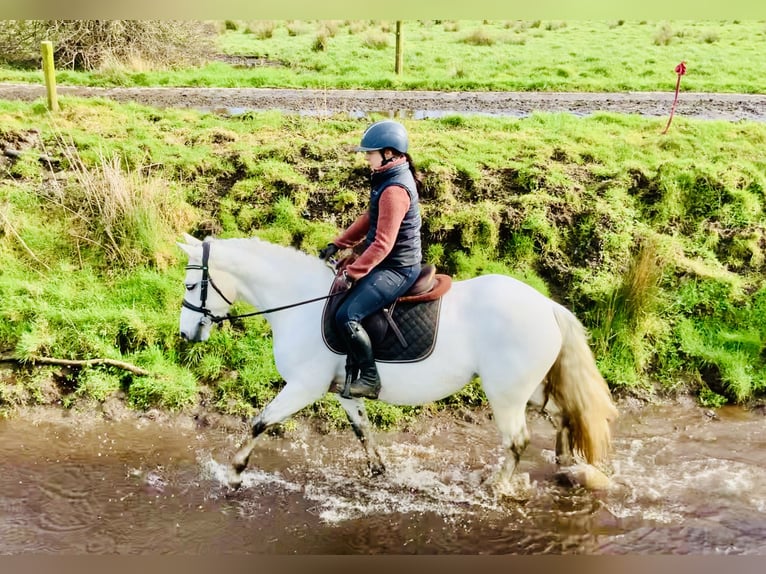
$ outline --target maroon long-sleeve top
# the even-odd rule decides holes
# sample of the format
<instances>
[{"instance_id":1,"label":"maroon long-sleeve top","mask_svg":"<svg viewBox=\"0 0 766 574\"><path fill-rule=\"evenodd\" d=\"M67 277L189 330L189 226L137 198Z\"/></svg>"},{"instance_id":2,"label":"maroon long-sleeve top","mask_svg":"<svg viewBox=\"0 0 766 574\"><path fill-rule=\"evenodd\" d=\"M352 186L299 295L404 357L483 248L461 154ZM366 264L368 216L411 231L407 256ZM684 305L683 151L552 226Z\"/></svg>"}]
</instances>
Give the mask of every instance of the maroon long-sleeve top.
<instances>
[{"instance_id":1,"label":"maroon long-sleeve top","mask_svg":"<svg viewBox=\"0 0 766 574\"><path fill-rule=\"evenodd\" d=\"M354 280L358 280L366 275L376 266L386 258L393 248L402 222L410 206L410 200L408 192L402 187L398 185L392 185L387 187L382 191L379 202L379 212L375 238L372 242L356 260L345 269L347 276ZM357 218L344 232L332 242L340 248L351 248L364 240L370 227L370 214L368 210ZM388 164L378 171L384 171L408 160L403 157Z\"/></svg>"}]
</instances>

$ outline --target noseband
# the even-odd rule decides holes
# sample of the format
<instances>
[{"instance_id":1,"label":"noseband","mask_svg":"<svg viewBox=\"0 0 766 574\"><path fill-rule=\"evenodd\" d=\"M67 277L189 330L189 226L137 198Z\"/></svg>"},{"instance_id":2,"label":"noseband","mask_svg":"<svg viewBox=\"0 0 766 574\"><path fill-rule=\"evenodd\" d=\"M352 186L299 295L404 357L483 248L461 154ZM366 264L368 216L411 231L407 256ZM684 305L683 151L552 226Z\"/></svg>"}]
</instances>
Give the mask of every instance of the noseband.
<instances>
[{"instance_id":1,"label":"noseband","mask_svg":"<svg viewBox=\"0 0 766 574\"><path fill-rule=\"evenodd\" d=\"M211 311L206 308L206 303L209 285L230 305L233 304L222 292L213 281L209 274L208 264L210 248L210 242L204 241L202 244L202 265L190 265L186 266L186 270L202 270L200 306L197 306L184 299L182 303L183 307L202 314L203 316L199 323L204 323L206 320L215 323L219 323L232 318L228 314L222 317L213 315Z\"/></svg>"}]
</instances>

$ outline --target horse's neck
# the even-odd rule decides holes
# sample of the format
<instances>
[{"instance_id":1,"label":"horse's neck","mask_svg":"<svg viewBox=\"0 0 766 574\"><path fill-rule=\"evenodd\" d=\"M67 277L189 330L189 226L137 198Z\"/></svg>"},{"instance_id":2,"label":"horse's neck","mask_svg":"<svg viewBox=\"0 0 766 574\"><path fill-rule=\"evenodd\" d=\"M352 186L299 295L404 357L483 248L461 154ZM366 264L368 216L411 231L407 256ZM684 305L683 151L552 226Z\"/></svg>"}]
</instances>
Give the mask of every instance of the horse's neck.
<instances>
[{"instance_id":1,"label":"horse's neck","mask_svg":"<svg viewBox=\"0 0 766 574\"><path fill-rule=\"evenodd\" d=\"M309 299L325 295L329 289L332 277L327 267L318 259L289 247L280 246L256 238L222 240L223 247L219 250L219 257L224 270L238 281L237 289L238 297L246 301L260 310L296 303Z\"/></svg>"}]
</instances>

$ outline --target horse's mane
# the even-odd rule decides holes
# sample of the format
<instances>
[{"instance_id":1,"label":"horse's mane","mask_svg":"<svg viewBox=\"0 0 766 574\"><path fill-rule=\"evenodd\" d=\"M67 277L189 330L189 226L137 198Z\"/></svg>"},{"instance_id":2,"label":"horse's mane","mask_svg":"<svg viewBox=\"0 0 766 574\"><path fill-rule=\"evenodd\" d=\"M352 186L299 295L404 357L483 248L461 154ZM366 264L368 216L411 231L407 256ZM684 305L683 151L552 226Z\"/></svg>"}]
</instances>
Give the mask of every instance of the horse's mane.
<instances>
[{"instance_id":1,"label":"horse's mane","mask_svg":"<svg viewBox=\"0 0 766 574\"><path fill-rule=\"evenodd\" d=\"M274 260L286 263L285 267L295 267L300 268L304 273L309 266L314 266L315 269L322 269L324 265L323 261L316 256L308 254L291 246L285 246L273 243L258 237L251 237L247 238L235 238L222 240L231 244L235 244L245 250L250 251L257 252L270 259L272 254Z\"/></svg>"}]
</instances>

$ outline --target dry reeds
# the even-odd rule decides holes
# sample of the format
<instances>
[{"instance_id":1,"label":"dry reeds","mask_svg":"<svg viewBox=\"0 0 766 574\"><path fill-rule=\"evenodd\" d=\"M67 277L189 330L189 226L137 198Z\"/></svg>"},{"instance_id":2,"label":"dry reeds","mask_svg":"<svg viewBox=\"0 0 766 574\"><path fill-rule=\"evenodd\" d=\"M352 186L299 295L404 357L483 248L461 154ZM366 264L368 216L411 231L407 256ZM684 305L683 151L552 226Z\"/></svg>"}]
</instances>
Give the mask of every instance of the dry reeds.
<instances>
[{"instance_id":1,"label":"dry reeds","mask_svg":"<svg viewBox=\"0 0 766 574\"><path fill-rule=\"evenodd\" d=\"M73 176L68 186L57 186L51 199L59 206L75 216L72 235L78 239L103 250L107 262L132 267L148 263L162 269L173 260L174 239L194 221L194 211L184 200L180 190L161 177L147 174L140 166L130 171L123 166L119 157L108 157L101 155L96 167L87 166L74 146L59 139L66 161Z\"/></svg>"}]
</instances>

